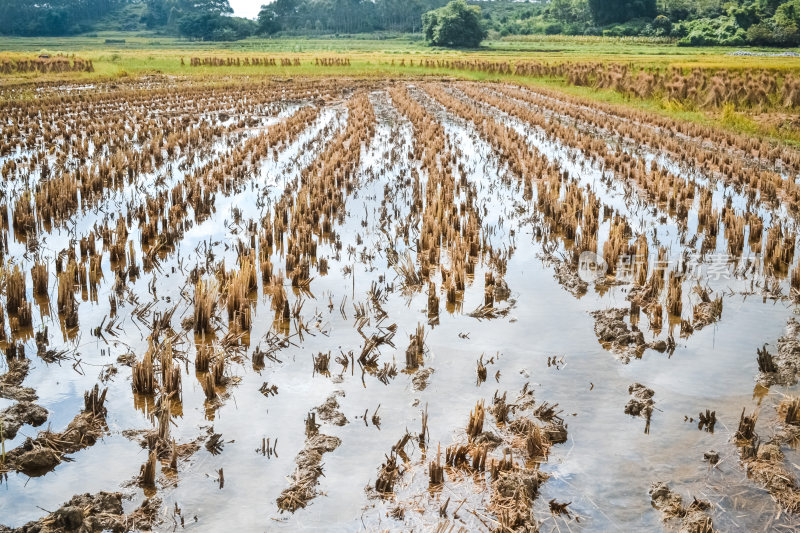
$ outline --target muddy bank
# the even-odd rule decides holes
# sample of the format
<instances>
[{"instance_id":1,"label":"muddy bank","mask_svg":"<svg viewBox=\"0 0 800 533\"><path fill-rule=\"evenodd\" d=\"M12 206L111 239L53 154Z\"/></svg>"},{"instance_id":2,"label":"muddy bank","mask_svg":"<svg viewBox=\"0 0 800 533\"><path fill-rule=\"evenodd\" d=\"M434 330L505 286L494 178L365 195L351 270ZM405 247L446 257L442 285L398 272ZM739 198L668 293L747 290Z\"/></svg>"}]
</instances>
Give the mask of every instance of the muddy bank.
<instances>
[{"instance_id":1,"label":"muddy bank","mask_svg":"<svg viewBox=\"0 0 800 533\"><path fill-rule=\"evenodd\" d=\"M58 433L48 430L40 432L36 438L27 438L23 444L6 453L5 462L0 467L0 471L17 471L33 476L43 475L50 471L63 461L67 455L91 446L108 431L105 420L106 410L104 406L106 394L106 389L101 394L96 386L92 391L85 394L85 409L71 421L63 432Z\"/></svg>"},{"instance_id":2,"label":"muddy bank","mask_svg":"<svg viewBox=\"0 0 800 533\"><path fill-rule=\"evenodd\" d=\"M110 531L116 533L151 530L158 522L157 514L162 502L159 498L146 499L139 508L129 514L124 513L122 502L123 496L118 492L100 492L94 495L87 493L74 496L57 510L38 520L30 522L16 529L0 525L0 533L34 533L91 532Z\"/></svg>"},{"instance_id":3,"label":"muddy bank","mask_svg":"<svg viewBox=\"0 0 800 533\"><path fill-rule=\"evenodd\" d=\"M790 513L800 512L800 486L798 485L796 472L786 467L784 454L779 444L782 439L776 438L769 442L758 444L754 457L750 452L742 459L748 474L751 478L764 486L776 500ZM800 437L800 430L794 434L793 440Z\"/></svg>"}]
</instances>

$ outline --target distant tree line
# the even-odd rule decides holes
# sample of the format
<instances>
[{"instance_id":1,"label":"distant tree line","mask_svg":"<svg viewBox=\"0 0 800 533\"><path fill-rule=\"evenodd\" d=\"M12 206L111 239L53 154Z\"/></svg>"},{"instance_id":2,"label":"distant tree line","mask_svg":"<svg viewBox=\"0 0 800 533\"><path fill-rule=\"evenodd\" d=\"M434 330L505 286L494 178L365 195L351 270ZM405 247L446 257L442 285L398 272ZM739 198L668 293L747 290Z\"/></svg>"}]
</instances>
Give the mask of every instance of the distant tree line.
<instances>
[{"instance_id":1,"label":"distant tree line","mask_svg":"<svg viewBox=\"0 0 800 533\"><path fill-rule=\"evenodd\" d=\"M104 17L113 17L119 14L124 7L137 6L141 8L141 24L148 28L196 39L217 40L229 40L242 39L258 32L257 24L253 21L231 16L233 12L228 0L0 0L0 34L27 36L56 36L83 33L94 30L94 24Z\"/></svg>"},{"instance_id":2,"label":"distant tree line","mask_svg":"<svg viewBox=\"0 0 800 533\"><path fill-rule=\"evenodd\" d=\"M800 45L800 0L551 0L543 2L520 4L513 8L484 14L486 28L500 36L527 34L549 34L666 37L677 39L681 45L713 45L736 46L746 45L795 46Z\"/></svg>"},{"instance_id":3,"label":"distant tree line","mask_svg":"<svg viewBox=\"0 0 800 533\"><path fill-rule=\"evenodd\" d=\"M684 45L748 45L796 46L800 44L800 0L533 0L520 2L497 0L467 0L468 5L480 7L480 23L483 31L497 37L526 34L548 34L663 37L674 38ZM447 0L276 0L263 6L259 16L259 32L263 34L288 33L303 35L326 33L351 33L385 31L400 32L424 32L431 43L436 41L420 24L423 15L442 7ZM469 30L470 38L476 34Z\"/></svg>"},{"instance_id":4,"label":"distant tree line","mask_svg":"<svg viewBox=\"0 0 800 533\"><path fill-rule=\"evenodd\" d=\"M273 34L281 31L296 34L323 33L355 33L384 31L389 32L416 33L421 31L422 15L428 11L443 6L447 0L277 0L262 6L258 18L260 31L265 34Z\"/></svg>"},{"instance_id":5,"label":"distant tree line","mask_svg":"<svg viewBox=\"0 0 800 533\"><path fill-rule=\"evenodd\" d=\"M142 17L142 21L149 29L159 29L168 33L176 33L184 37L202 40L227 41L243 39L257 32L257 26L255 22L231 16L233 12L228 0L143 0L147 7Z\"/></svg>"},{"instance_id":6,"label":"distant tree line","mask_svg":"<svg viewBox=\"0 0 800 533\"><path fill-rule=\"evenodd\" d=\"M498 38L513 35L550 34L619 36L638 36L675 39L682 45L747 45L800 46L800 0L541 0L519 1L497 0L463 0L442 10L448 0L274 0L263 5L256 21L234 17L228 0L0 0L0 33L10 35L65 35L92 31L99 20L129 19L134 12L139 25L161 33L203 40L237 40L253 35L300 35L375 33L421 33L433 44L445 46L474 46L478 37Z\"/></svg>"},{"instance_id":7,"label":"distant tree line","mask_svg":"<svg viewBox=\"0 0 800 533\"><path fill-rule=\"evenodd\" d=\"M0 0L0 34L28 36L44 36L73 34L91 30L91 24L99 18L117 9L129 0L46 0Z\"/></svg>"}]
</instances>

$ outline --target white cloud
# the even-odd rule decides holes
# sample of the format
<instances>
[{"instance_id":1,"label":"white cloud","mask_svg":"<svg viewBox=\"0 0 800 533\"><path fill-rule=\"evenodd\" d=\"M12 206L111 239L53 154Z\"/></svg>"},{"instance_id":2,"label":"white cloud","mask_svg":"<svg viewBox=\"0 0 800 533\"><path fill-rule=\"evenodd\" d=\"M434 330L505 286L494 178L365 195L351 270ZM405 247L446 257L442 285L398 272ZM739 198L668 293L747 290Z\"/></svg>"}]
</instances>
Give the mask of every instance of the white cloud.
<instances>
[{"instance_id":1,"label":"white cloud","mask_svg":"<svg viewBox=\"0 0 800 533\"><path fill-rule=\"evenodd\" d=\"M269 3L272 0L229 0L236 16L251 18L256 18L260 10L261 5Z\"/></svg>"}]
</instances>

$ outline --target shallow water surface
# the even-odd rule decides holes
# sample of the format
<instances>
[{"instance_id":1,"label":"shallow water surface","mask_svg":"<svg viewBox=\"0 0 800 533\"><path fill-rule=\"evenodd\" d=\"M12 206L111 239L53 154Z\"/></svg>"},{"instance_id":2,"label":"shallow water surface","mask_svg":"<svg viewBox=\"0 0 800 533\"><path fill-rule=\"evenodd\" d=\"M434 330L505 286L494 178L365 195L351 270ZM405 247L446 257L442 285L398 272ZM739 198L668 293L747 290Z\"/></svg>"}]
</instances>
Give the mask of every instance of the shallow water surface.
<instances>
[{"instance_id":1,"label":"shallow water surface","mask_svg":"<svg viewBox=\"0 0 800 533\"><path fill-rule=\"evenodd\" d=\"M307 106L320 107L316 118L269 153L255 149L240 161L241 173L215 192L213 213L200 217L188 206L190 225L158 253L157 266L124 281L119 289L110 257L102 255L103 276L95 300L77 290L79 327L68 331L56 308L57 278L51 266L49 315L34 306L33 328L13 337L23 343L32 367L24 381L50 413L45 427L23 426L17 438L4 440L7 452L47 427L60 432L83 407L83 393L98 383L108 388L106 425L102 439L40 476L8 471L0 487L0 522L13 528L42 517L79 492L123 491L129 512L150 495L162 498L159 529L343 531L437 527L439 506L451 496L449 520L470 529L490 529L477 503L490 489L489 473L476 474L475 490L452 468L439 491L427 491L428 464L437 450L459 441L475 403L506 391L511 401L528 384L538 402L554 403L568 430L567 442L554 445L540 469L549 475L532 507L544 530L622 531L659 529L663 523L647 492L655 481L665 481L688 502L694 497L712 502L710 514L718 530L760 530L798 525L759 484L747 478L733 437L742 411L760 410L757 433L768 436L777 418L775 406L798 386L758 389L756 349L768 342L772 350L794 311L788 276L772 276L760 267L743 276L685 277L683 317L690 319L698 281L723 302L722 318L681 337L680 317L665 317L663 327L652 328L646 312L637 321L646 341L673 339L672 353L646 348L627 363L597 339L592 311L630 307L631 282L617 283L610 276L576 297L553 275L560 260L569 263L575 243L554 229L536 207L543 176L534 176L535 194L527 199L505 156L469 122L432 96L424 84L401 87L444 127L460 186L452 204L478 207L482 250L455 305L447 304L441 270L457 269L459 264L445 246L429 278L441 299L438 316L428 314L428 285L408 288L396 264L407 254L419 268L421 216L411 210L415 178L424 198L430 174L414 149L425 142L382 85L368 88L368 100L375 114L374 134L366 144L347 148L361 154L351 190L341 190L344 209L332 215L332 232L313 233L316 246L307 290L283 282L290 308L299 309L288 322L275 318L273 288L260 278L250 298L253 326L232 344L224 340L231 327L221 295L215 313L216 333L205 339L182 322L195 316L194 278L241 269L240 250L256 244L264 220L272 221L282 196L295 194L314 177L305 171L328 152L352 119L349 92L267 106L258 123L210 140L199 158L182 153L82 209L63 223L22 236L9 229L7 265L22 264L27 280L27 298L32 300L30 269L35 260L55 261L59 253L90 233L126 218L135 257L145 254L135 210L266 131L283 123ZM483 104L477 108L523 136L529 147L565 172L562 183L591 191L604 207L596 248L601 254L615 213L629 222L632 238L645 234L652 259L661 245L674 257L727 253L723 223L712 251L699 252L707 233L697 221L697 203L684 221L639 193L624 176L523 121ZM127 353L142 361L157 313L169 313L172 344L181 376L180 400L172 399L170 435L178 444L198 442L198 451L180 459L175 473L160 462L155 487L141 487L139 473L149 454L132 431L155 428L160 398L133 394ZM294 513L280 511L276 501L291 483L296 460L306 440L306 416L336 392L344 426L318 420L320 432L341 439L341 445L322 456L316 497ZM638 150L607 131L584 129L711 192L713 209L747 210L747 195L648 147ZM418 435L427 408L428 448L423 450L414 437L405 448L405 469L393 494L374 493L380 466L406 431ZM217 402L207 402L203 384L207 374L193 368L198 346L208 342L224 352L226 382ZM505 281L511 293L494 301L502 315L492 319L469 316L485 304L484 280L488 272ZM623 412L634 382L654 390L655 407L650 422ZM377 367L359 364L358 358L369 336L395 324L393 342L376 347ZM406 347L419 324L424 326L425 355L421 369L406 369ZM48 364L38 356L33 333L48 328L50 348L65 351L59 361ZM274 270L286 272L290 232L267 252ZM774 220L795 228L789 213L760 204L765 236ZM4 190L10 220L23 186L7 179ZM697 429L697 412L715 410L717 422L714 432ZM730 259L729 273L748 259L762 261L747 243L741 255ZM230 103L228 129L244 114L234 96ZM315 371L314 356L331 352L328 372ZM569 502L569 516L551 514L549 501ZM255 364L253 352L278 346L273 357ZM415 375L433 368L425 388L414 385ZM723 458L715 468L702 458L711 449ZM552 112L549 118L579 128L579 122ZM476 378L479 359L487 365L487 381ZM116 323L106 331L112 314L109 296L116 298ZM762 291L766 280L783 288L781 293ZM275 455L260 452L265 439L275 445ZM21 161L31 155L19 150L4 159ZM470 101L457 87L447 87L447 94ZM796 452L786 447L787 463L795 469ZM335 357L354 352L346 369ZM221 435L218 448L205 446L213 434ZM404 518L393 517L397 506L405 506ZM275 395L261 392L264 386L278 386ZM458 519L451 512L464 500ZM2 398L0 410L15 403ZM296 205L288 219L300 218Z\"/></svg>"}]
</instances>

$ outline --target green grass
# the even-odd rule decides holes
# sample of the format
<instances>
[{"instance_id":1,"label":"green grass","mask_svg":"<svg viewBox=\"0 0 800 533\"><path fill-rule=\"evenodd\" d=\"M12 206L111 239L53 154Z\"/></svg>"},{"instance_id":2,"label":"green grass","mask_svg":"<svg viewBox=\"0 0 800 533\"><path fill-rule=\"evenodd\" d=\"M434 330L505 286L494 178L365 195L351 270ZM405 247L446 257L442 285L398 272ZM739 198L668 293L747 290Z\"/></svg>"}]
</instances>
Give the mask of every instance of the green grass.
<instances>
[{"instance_id":1,"label":"green grass","mask_svg":"<svg viewBox=\"0 0 800 533\"><path fill-rule=\"evenodd\" d=\"M0 52L39 52L44 50L54 52L82 53L115 51L181 51L271 53L298 53L319 52L454 55L464 54L505 58L516 58L552 60L618 59L666 61L707 61L710 57L718 60L737 48L713 47L680 47L673 43L643 38L568 37L562 36L517 36L485 41L480 49L463 52L429 47L419 34L386 34L324 35L313 37L250 38L232 42L207 42L187 40L146 31L119 31L108 23L108 30L72 37L0 37ZM755 64L757 59L778 63L792 62L794 58L760 58L738 57L737 61ZM105 39L125 39L125 44L108 46ZM783 51L774 49L757 49L768 51Z\"/></svg>"},{"instance_id":2,"label":"green grass","mask_svg":"<svg viewBox=\"0 0 800 533\"><path fill-rule=\"evenodd\" d=\"M0 52L37 52L41 51L79 53L106 52L111 50L120 51L192 51L215 52L223 51L257 53L312 52L374 52L399 53L430 50L419 35L387 35L385 39L365 36L324 36L309 38L302 37L262 38L249 38L241 41L223 42L209 42L188 40L146 31L133 32L115 31L99 31L79 36L67 37L0 37ZM126 40L125 44L109 46L105 43L106 39Z\"/></svg>"}]
</instances>

